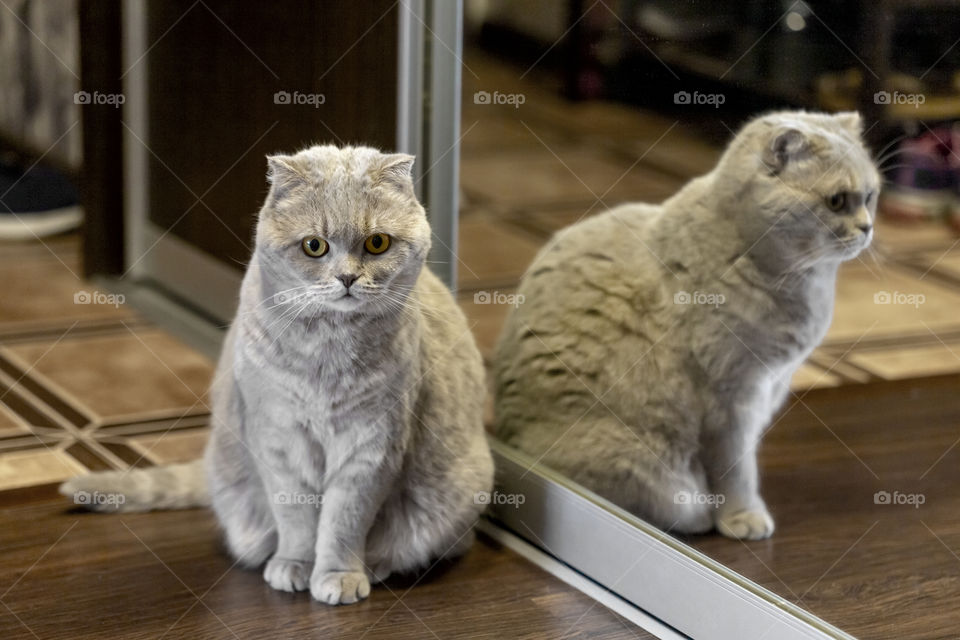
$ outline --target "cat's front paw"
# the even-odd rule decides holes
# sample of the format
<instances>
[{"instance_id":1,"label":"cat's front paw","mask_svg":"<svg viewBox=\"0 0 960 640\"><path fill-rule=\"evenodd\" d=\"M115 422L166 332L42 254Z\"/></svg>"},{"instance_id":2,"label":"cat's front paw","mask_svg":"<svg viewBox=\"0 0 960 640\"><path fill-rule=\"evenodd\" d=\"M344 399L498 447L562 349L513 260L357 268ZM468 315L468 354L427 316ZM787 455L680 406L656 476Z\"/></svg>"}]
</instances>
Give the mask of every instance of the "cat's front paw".
<instances>
[{"instance_id":1,"label":"cat's front paw","mask_svg":"<svg viewBox=\"0 0 960 640\"><path fill-rule=\"evenodd\" d=\"M366 574L362 572L334 571L315 571L310 581L310 589L312 597L319 601L334 605L355 603L369 596L370 592L370 583Z\"/></svg>"},{"instance_id":2,"label":"cat's front paw","mask_svg":"<svg viewBox=\"0 0 960 640\"><path fill-rule=\"evenodd\" d=\"M265 580L273 589L290 592L302 591L307 589L310 581L312 563L302 561L285 559L273 557L266 564L263 575Z\"/></svg>"},{"instance_id":3,"label":"cat's front paw","mask_svg":"<svg viewBox=\"0 0 960 640\"><path fill-rule=\"evenodd\" d=\"M774 531L774 523L772 518L764 507L750 509L744 509L723 513L719 517L716 524L717 529L722 535L737 539L758 540L770 537Z\"/></svg>"}]
</instances>

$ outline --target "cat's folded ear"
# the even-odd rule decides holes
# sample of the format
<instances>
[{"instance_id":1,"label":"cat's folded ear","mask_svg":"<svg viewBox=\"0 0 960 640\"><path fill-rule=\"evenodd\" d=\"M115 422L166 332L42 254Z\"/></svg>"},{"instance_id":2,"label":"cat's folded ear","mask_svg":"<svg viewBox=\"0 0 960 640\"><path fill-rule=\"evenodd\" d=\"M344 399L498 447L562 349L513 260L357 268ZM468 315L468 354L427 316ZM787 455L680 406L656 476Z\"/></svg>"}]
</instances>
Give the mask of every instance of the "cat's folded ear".
<instances>
[{"instance_id":1,"label":"cat's folded ear","mask_svg":"<svg viewBox=\"0 0 960 640\"><path fill-rule=\"evenodd\" d=\"M762 161L772 174L776 174L782 171L786 165L805 156L810 152L810 142L800 130L787 126L775 128L762 154Z\"/></svg>"},{"instance_id":2,"label":"cat's folded ear","mask_svg":"<svg viewBox=\"0 0 960 640\"><path fill-rule=\"evenodd\" d=\"M412 193L413 189L412 170L415 160L414 156L401 153L383 155L379 163L373 168L372 177L375 185L386 185L405 193Z\"/></svg>"},{"instance_id":3,"label":"cat's folded ear","mask_svg":"<svg viewBox=\"0 0 960 640\"><path fill-rule=\"evenodd\" d=\"M306 184L308 180L298 167L294 156L274 155L267 156L268 166L268 179L272 186L273 202L283 200L291 190L300 185Z\"/></svg>"},{"instance_id":4,"label":"cat's folded ear","mask_svg":"<svg viewBox=\"0 0 960 640\"><path fill-rule=\"evenodd\" d=\"M861 115L855 111L849 111L847 112L840 112L833 115L834 119L845 129L857 138L861 138L863 131L863 125Z\"/></svg>"}]
</instances>

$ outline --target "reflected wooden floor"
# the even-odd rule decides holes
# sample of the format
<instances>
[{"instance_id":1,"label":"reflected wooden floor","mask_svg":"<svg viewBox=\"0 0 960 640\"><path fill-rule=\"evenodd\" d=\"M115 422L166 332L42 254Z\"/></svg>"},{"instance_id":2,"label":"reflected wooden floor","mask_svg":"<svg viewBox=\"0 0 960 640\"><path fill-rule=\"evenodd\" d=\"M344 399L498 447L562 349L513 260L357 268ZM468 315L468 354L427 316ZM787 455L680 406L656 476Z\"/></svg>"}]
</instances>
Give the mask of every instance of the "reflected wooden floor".
<instances>
[{"instance_id":1,"label":"reflected wooden floor","mask_svg":"<svg viewBox=\"0 0 960 640\"><path fill-rule=\"evenodd\" d=\"M653 637L484 536L462 560L436 567L421 579L391 580L388 585L375 587L369 599L352 606L332 607L313 602L307 594L280 593L267 587L258 572L237 569L220 550L214 521L209 511L201 510L118 516L76 512L48 487L0 493L0 638L84 639L105 638L464 638L566 638L643 639Z\"/></svg>"},{"instance_id":2,"label":"reflected wooden floor","mask_svg":"<svg viewBox=\"0 0 960 640\"><path fill-rule=\"evenodd\" d=\"M771 540L743 543L716 536L692 537L686 540L704 553L859 638L960 638L960 427L960 376L952 375L911 381L883 382L818 390L792 397L784 414L766 436L761 453L763 492L778 528Z\"/></svg>"}]
</instances>

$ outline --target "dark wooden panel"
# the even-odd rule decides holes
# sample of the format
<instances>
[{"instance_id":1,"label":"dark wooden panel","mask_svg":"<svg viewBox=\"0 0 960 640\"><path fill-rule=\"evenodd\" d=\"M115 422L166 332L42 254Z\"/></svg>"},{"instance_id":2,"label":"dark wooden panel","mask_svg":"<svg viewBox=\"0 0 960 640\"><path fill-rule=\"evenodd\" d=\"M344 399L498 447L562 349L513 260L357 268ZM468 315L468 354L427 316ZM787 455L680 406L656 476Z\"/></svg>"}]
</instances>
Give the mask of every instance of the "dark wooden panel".
<instances>
[{"instance_id":1,"label":"dark wooden panel","mask_svg":"<svg viewBox=\"0 0 960 640\"><path fill-rule=\"evenodd\" d=\"M80 178L81 201L86 211L83 229L83 267L85 275L122 273L124 264L123 183L122 110L110 105L87 104L81 110L83 137L83 162ZM89 93L120 94L122 90L121 49L121 3L80 0L79 6L81 88Z\"/></svg>"},{"instance_id":2,"label":"dark wooden panel","mask_svg":"<svg viewBox=\"0 0 960 640\"><path fill-rule=\"evenodd\" d=\"M152 221L233 266L246 261L252 243L254 216L266 192L264 155L323 142L361 142L390 149L395 144L397 5L387 0L364 2L324 2L244 3L216 0L196 4L191 0L154 0L149 3L148 42L155 43L148 56L149 69L151 174L150 189ZM274 95L282 91L292 95L323 94L324 104L275 104Z\"/></svg>"}]
</instances>

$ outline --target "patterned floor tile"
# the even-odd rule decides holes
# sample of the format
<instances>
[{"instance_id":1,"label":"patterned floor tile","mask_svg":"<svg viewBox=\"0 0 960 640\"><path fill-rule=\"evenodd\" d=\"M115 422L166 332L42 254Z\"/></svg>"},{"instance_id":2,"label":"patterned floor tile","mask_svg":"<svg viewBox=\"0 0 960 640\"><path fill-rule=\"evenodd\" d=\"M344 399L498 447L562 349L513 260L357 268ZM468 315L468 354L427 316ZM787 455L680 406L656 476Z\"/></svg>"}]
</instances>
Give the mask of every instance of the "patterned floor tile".
<instances>
[{"instance_id":1,"label":"patterned floor tile","mask_svg":"<svg viewBox=\"0 0 960 640\"><path fill-rule=\"evenodd\" d=\"M201 456L209 435L209 429L201 428L157 434L149 434L130 438L129 442L132 447L151 461L156 464L178 463L193 460Z\"/></svg>"},{"instance_id":2,"label":"patterned floor tile","mask_svg":"<svg viewBox=\"0 0 960 640\"><path fill-rule=\"evenodd\" d=\"M490 216L476 215L462 220L459 229L459 243L458 288L462 290L478 290L492 286L515 285L537 252L542 241L524 230L507 224Z\"/></svg>"},{"instance_id":3,"label":"patterned floor tile","mask_svg":"<svg viewBox=\"0 0 960 640\"><path fill-rule=\"evenodd\" d=\"M0 456L0 490L10 489L62 481L86 471L76 460L62 451L41 448L34 450L7 452Z\"/></svg>"},{"instance_id":4,"label":"patterned floor tile","mask_svg":"<svg viewBox=\"0 0 960 640\"><path fill-rule=\"evenodd\" d=\"M645 166L620 162L599 151L584 147L562 147L558 148L527 149L509 155L464 157L461 163L461 185L469 193L504 208L527 208L547 205L566 206L577 203L589 205L602 198L601 206L611 207L626 201L641 201L658 202L674 193L680 183L673 177Z\"/></svg>"},{"instance_id":5,"label":"patterned floor tile","mask_svg":"<svg viewBox=\"0 0 960 640\"><path fill-rule=\"evenodd\" d=\"M509 212L509 219L516 224L532 230L546 239L553 235L557 231L605 211L605 207L598 203L594 206L553 207L533 208Z\"/></svg>"},{"instance_id":6,"label":"patterned floor tile","mask_svg":"<svg viewBox=\"0 0 960 640\"><path fill-rule=\"evenodd\" d=\"M77 409L90 420L105 421L136 420L208 411L204 404L213 369L212 364L204 357L162 331L154 329L133 332L123 329L112 335L74 338L68 335L58 342L44 342L11 344L0 347L0 356L27 372L27 377L38 382Z\"/></svg>"},{"instance_id":7,"label":"patterned floor tile","mask_svg":"<svg viewBox=\"0 0 960 640\"><path fill-rule=\"evenodd\" d=\"M0 335L27 331L34 332L45 328L68 327L81 324L127 321L137 318L135 312L121 303L121 299L78 278L80 271L79 264L67 265L49 257L25 260L0 260L0 282L4 283L3 308L0 314Z\"/></svg>"},{"instance_id":8,"label":"patterned floor tile","mask_svg":"<svg viewBox=\"0 0 960 640\"><path fill-rule=\"evenodd\" d=\"M471 157L480 154L488 154L501 157L505 150L524 148L538 149L544 143L551 147L563 145L567 140L551 127L526 125L520 119L500 116L477 108L470 113L464 113L461 134L462 153L464 157Z\"/></svg>"},{"instance_id":9,"label":"patterned floor tile","mask_svg":"<svg viewBox=\"0 0 960 640\"><path fill-rule=\"evenodd\" d=\"M915 272L888 262L877 265L866 259L862 262L853 261L843 266L838 281L834 319L826 339L828 343L847 342L851 343L861 339L945 331L960 329L960 292L936 282L933 278L918 279Z\"/></svg>"},{"instance_id":10,"label":"patterned floor tile","mask_svg":"<svg viewBox=\"0 0 960 640\"><path fill-rule=\"evenodd\" d=\"M925 267L924 272L929 268L930 273L945 276L950 279L960 283L960 243L950 251L933 251L924 253L916 256L920 263Z\"/></svg>"},{"instance_id":11,"label":"patterned floor tile","mask_svg":"<svg viewBox=\"0 0 960 640\"><path fill-rule=\"evenodd\" d=\"M840 377L810 364L804 364L795 373L792 378L790 388L794 391L825 387L838 386L844 382Z\"/></svg>"},{"instance_id":12,"label":"patterned floor tile","mask_svg":"<svg viewBox=\"0 0 960 640\"><path fill-rule=\"evenodd\" d=\"M0 438L22 435L30 433L29 425L19 417L4 404L0 400Z\"/></svg>"},{"instance_id":13,"label":"patterned floor tile","mask_svg":"<svg viewBox=\"0 0 960 640\"><path fill-rule=\"evenodd\" d=\"M463 294L458 297L458 302L472 327L472 331L477 341L478 346L486 361L490 361L504 322L511 307L511 302L515 301L515 290L511 289L495 292L480 292Z\"/></svg>"},{"instance_id":14,"label":"patterned floor tile","mask_svg":"<svg viewBox=\"0 0 960 640\"><path fill-rule=\"evenodd\" d=\"M876 221L874 248L882 253L896 255L924 250L946 249L956 242L957 237L943 222L937 221L914 223L904 223L890 220L880 216Z\"/></svg>"},{"instance_id":15,"label":"patterned floor tile","mask_svg":"<svg viewBox=\"0 0 960 640\"><path fill-rule=\"evenodd\" d=\"M943 344L938 343L927 346L903 347L881 350L862 350L851 354L848 358L849 362L883 379L890 380L912 378L951 373L960 370L960 342Z\"/></svg>"}]
</instances>

